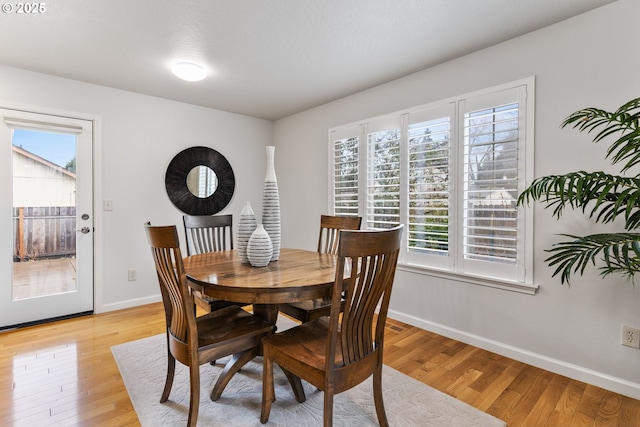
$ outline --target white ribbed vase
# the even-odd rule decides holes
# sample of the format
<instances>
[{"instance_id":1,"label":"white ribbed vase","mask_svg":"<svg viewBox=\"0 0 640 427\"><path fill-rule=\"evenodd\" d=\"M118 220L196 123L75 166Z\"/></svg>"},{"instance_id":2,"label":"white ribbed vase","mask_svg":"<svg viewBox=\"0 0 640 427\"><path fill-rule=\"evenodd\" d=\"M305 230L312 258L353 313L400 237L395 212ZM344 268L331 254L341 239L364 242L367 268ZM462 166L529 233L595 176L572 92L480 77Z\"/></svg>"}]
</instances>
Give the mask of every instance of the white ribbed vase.
<instances>
[{"instance_id":1,"label":"white ribbed vase","mask_svg":"<svg viewBox=\"0 0 640 427\"><path fill-rule=\"evenodd\" d=\"M247 254L247 245L250 238L257 226L257 221L253 210L249 201L246 201L240 215L240 218L238 222L237 239L237 249L239 258L241 263L250 263Z\"/></svg>"},{"instance_id":2,"label":"white ribbed vase","mask_svg":"<svg viewBox=\"0 0 640 427\"><path fill-rule=\"evenodd\" d=\"M267 170L264 185L263 196L262 221L264 228L268 233L273 245L273 253L270 261L277 261L279 258L281 242L281 231L280 208L278 188L275 172L274 159L275 146L266 146L267 156Z\"/></svg>"},{"instance_id":3,"label":"white ribbed vase","mask_svg":"<svg viewBox=\"0 0 640 427\"><path fill-rule=\"evenodd\" d=\"M248 242L247 249L247 256L250 263L253 267L263 267L269 264L272 257L273 249L271 240L268 234L262 224L258 224L256 229L252 234Z\"/></svg>"}]
</instances>

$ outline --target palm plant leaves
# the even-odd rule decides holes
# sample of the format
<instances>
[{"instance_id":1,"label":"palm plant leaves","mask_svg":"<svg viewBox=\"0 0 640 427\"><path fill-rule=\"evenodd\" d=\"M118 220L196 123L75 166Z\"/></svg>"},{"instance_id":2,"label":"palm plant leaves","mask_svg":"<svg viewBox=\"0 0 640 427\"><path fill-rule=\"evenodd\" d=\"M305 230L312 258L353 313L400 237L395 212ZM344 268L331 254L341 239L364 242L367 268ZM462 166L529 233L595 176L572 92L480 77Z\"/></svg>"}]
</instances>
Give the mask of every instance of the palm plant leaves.
<instances>
[{"instance_id":1,"label":"palm plant leaves","mask_svg":"<svg viewBox=\"0 0 640 427\"><path fill-rule=\"evenodd\" d=\"M569 282L572 274L583 274L588 265L595 265L598 259L604 264L600 269L602 276L615 273L633 279L635 273L640 272L640 234L629 232L640 227L640 174L633 177L613 175L602 172L577 171L561 175L551 175L538 178L518 196L518 205L528 204L532 201L541 201L553 209L553 215L559 218L566 208L579 209L598 223L610 223L622 216L625 221L624 227L626 232L583 236L563 235L573 240L555 244L549 251L552 255L544 261L555 268L553 276L560 275L562 283ZM619 135L609 148L606 156L613 164L624 163L620 172L624 173L640 163L640 98L636 98L623 105L613 113L593 107L577 111L564 120L562 127L569 126L590 133L597 130L592 142L598 142L613 135Z\"/></svg>"},{"instance_id":2,"label":"palm plant leaves","mask_svg":"<svg viewBox=\"0 0 640 427\"><path fill-rule=\"evenodd\" d=\"M574 128L589 133L604 126L594 137L593 142L598 142L611 135L618 133L624 133L621 137L614 141L607 151L607 156L615 164L627 160L622 169L623 173L640 162L640 98L636 98L623 105L614 112L608 112L602 109L592 108L583 109L573 113L562 123L562 128L572 124Z\"/></svg>"},{"instance_id":3,"label":"palm plant leaves","mask_svg":"<svg viewBox=\"0 0 640 427\"><path fill-rule=\"evenodd\" d=\"M640 226L640 179L623 177L607 174L603 172L591 172L580 171L565 174L547 176L535 179L530 186L519 195L517 202L521 205L540 200L546 202L547 208L554 207L553 215L559 218L562 214L565 208L580 209L590 217L601 223L608 223L613 221L620 215L624 216L626 230L632 230Z\"/></svg>"},{"instance_id":4,"label":"palm plant leaves","mask_svg":"<svg viewBox=\"0 0 640 427\"><path fill-rule=\"evenodd\" d=\"M563 235L575 240L554 244L554 248L546 251L553 254L545 260L550 266L556 266L553 276L560 274L562 283L569 283L572 273L578 273L582 275L589 264L595 265L596 256L602 255L604 263L600 273L604 276L614 273L618 273L626 276L632 280L634 273L640 272L640 234L634 233L612 233L585 236Z\"/></svg>"}]
</instances>

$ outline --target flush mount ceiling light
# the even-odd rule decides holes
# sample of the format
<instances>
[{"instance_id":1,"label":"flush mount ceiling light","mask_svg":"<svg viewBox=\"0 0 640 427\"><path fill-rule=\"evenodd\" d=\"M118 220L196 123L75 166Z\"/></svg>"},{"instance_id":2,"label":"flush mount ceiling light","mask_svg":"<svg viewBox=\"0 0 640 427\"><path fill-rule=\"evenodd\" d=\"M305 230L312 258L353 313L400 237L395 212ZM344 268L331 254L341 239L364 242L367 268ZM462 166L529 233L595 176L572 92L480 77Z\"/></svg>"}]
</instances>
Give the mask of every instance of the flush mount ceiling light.
<instances>
[{"instance_id":1,"label":"flush mount ceiling light","mask_svg":"<svg viewBox=\"0 0 640 427\"><path fill-rule=\"evenodd\" d=\"M196 64L187 62L180 62L175 64L172 68L172 72L177 76L182 79L188 81L197 81L201 80L205 78L207 74L205 70L200 66Z\"/></svg>"}]
</instances>

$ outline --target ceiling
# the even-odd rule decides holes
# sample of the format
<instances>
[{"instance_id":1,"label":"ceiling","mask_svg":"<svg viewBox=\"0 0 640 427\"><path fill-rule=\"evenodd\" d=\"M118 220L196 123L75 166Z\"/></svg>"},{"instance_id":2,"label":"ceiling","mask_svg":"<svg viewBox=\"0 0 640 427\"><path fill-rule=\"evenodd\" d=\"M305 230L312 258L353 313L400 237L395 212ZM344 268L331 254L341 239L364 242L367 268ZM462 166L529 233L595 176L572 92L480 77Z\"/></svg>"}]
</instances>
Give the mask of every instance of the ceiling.
<instances>
[{"instance_id":1,"label":"ceiling","mask_svg":"<svg viewBox=\"0 0 640 427\"><path fill-rule=\"evenodd\" d=\"M606 4L614 0L194 0L190 1L162 0L52 0L44 3L46 10L41 14L1 13L0 21L0 64L271 120L275 120L381 84L554 23ZM181 81L170 72L171 64L179 61L196 61L207 69L209 76L200 82Z\"/></svg>"}]
</instances>

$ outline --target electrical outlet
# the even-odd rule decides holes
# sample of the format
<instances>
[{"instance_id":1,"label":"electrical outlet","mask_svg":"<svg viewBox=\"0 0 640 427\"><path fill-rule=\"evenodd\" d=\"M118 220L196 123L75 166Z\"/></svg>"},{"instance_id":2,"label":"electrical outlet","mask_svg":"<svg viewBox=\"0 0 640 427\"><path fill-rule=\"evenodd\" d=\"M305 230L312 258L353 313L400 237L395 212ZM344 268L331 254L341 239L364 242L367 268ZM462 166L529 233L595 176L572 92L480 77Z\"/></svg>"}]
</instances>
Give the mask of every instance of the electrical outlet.
<instances>
[{"instance_id":1,"label":"electrical outlet","mask_svg":"<svg viewBox=\"0 0 640 427\"><path fill-rule=\"evenodd\" d=\"M132 270L128 270L128 279L129 281L133 281L137 280L137 271L134 269L130 269Z\"/></svg>"},{"instance_id":2,"label":"electrical outlet","mask_svg":"<svg viewBox=\"0 0 640 427\"><path fill-rule=\"evenodd\" d=\"M621 343L622 345L638 349L640 349L640 329L631 327L626 325L622 325L622 332Z\"/></svg>"}]
</instances>

